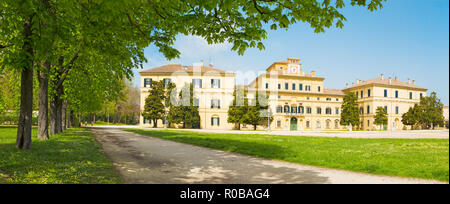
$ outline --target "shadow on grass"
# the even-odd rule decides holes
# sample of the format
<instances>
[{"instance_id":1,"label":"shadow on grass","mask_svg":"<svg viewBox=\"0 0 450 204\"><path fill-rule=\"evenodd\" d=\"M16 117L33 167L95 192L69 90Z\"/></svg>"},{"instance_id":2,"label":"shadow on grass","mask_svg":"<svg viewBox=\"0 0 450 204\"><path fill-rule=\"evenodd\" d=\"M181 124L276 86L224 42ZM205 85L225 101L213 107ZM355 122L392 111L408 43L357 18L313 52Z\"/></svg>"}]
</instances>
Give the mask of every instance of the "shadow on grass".
<instances>
[{"instance_id":1,"label":"shadow on grass","mask_svg":"<svg viewBox=\"0 0 450 204\"><path fill-rule=\"evenodd\" d=\"M7 179L7 183L116 183L120 182L120 177L114 172L112 164L95 141L88 130L78 129L68 129L63 133L50 136L50 140L44 141L37 139L34 131L33 138L32 149L28 150L18 150L15 145L15 128L6 128L0 127L0 133L5 133L0 140L0 170L5 172L11 177Z\"/></svg>"}]
</instances>

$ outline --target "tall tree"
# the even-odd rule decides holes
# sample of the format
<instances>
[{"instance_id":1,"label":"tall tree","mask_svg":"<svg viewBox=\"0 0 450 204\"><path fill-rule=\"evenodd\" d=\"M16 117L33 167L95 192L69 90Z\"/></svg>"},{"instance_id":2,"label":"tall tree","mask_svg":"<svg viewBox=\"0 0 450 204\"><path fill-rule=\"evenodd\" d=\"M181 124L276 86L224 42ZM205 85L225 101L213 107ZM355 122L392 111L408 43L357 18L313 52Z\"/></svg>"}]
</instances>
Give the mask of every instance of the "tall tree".
<instances>
[{"instance_id":1,"label":"tall tree","mask_svg":"<svg viewBox=\"0 0 450 204\"><path fill-rule=\"evenodd\" d=\"M410 125L411 127L411 129L415 129L415 126L419 123L420 119L422 116L423 111L420 105L418 104L414 104L414 106L409 108L409 109L406 113L402 114L402 123L405 125Z\"/></svg>"},{"instance_id":2,"label":"tall tree","mask_svg":"<svg viewBox=\"0 0 450 204\"><path fill-rule=\"evenodd\" d=\"M376 125L380 125L380 130L384 129L381 127L388 124L388 119L387 114L388 116L387 110L382 107L377 107L375 116L374 117L374 124Z\"/></svg>"},{"instance_id":3,"label":"tall tree","mask_svg":"<svg viewBox=\"0 0 450 204\"><path fill-rule=\"evenodd\" d=\"M228 123L232 123L236 125L237 125L239 131L241 127L241 124L245 123L244 122L244 117L247 113L248 109L248 99L244 97L244 90L242 87L238 86L239 87L236 87L233 93L233 98L234 98L230 106L229 107L227 121Z\"/></svg>"},{"instance_id":4,"label":"tall tree","mask_svg":"<svg viewBox=\"0 0 450 204\"><path fill-rule=\"evenodd\" d=\"M165 107L164 103L165 97L164 81L152 81L148 96L145 100L144 111L143 109L142 115L144 119L148 119L153 121L153 127L156 128L157 126L157 120L162 120L164 119L165 111Z\"/></svg>"},{"instance_id":5,"label":"tall tree","mask_svg":"<svg viewBox=\"0 0 450 204\"><path fill-rule=\"evenodd\" d=\"M244 116L243 122L246 124L252 125L254 130L256 130L258 125L263 125L267 124L267 119L265 116L266 112L267 114L268 106L268 99L266 95L265 94L261 94L257 91L256 90L254 97L251 101L248 106L248 110Z\"/></svg>"},{"instance_id":6,"label":"tall tree","mask_svg":"<svg viewBox=\"0 0 450 204\"><path fill-rule=\"evenodd\" d=\"M360 118L358 109L357 98L355 94L351 92L348 92L344 97L342 106L341 107L341 116L340 123L341 125L350 126L351 131L353 126L359 126L360 122L359 118Z\"/></svg>"},{"instance_id":7,"label":"tall tree","mask_svg":"<svg viewBox=\"0 0 450 204\"><path fill-rule=\"evenodd\" d=\"M421 101L420 102L420 106L423 112L420 116L420 120L419 120L421 124L427 127L431 127L434 129L436 126L444 124L443 107L441 100L437 97L436 92L431 92L430 96L422 97Z\"/></svg>"},{"instance_id":8,"label":"tall tree","mask_svg":"<svg viewBox=\"0 0 450 204\"><path fill-rule=\"evenodd\" d=\"M190 126L192 127L196 126L201 123L200 122L199 107L197 106L199 105L194 103L194 91L193 84L191 83L186 83L185 85L180 92L181 102L180 106L179 107L181 110L182 119L181 120L183 123L183 128L186 128L186 126Z\"/></svg>"}]
</instances>

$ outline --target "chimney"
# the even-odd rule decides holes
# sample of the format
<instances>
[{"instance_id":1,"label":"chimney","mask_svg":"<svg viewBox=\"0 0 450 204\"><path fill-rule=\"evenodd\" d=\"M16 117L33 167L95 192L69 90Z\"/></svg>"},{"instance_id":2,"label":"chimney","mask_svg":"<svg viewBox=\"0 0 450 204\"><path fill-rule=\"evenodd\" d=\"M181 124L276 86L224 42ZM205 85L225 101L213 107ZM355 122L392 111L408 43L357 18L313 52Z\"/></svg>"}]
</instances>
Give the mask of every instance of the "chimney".
<instances>
[{"instance_id":1,"label":"chimney","mask_svg":"<svg viewBox=\"0 0 450 204\"><path fill-rule=\"evenodd\" d=\"M412 79L408 78L408 84L410 84L411 80Z\"/></svg>"},{"instance_id":2,"label":"chimney","mask_svg":"<svg viewBox=\"0 0 450 204\"><path fill-rule=\"evenodd\" d=\"M381 74L381 80L384 80L384 74Z\"/></svg>"},{"instance_id":3,"label":"chimney","mask_svg":"<svg viewBox=\"0 0 450 204\"><path fill-rule=\"evenodd\" d=\"M352 86L356 85L354 84L356 83L352 82Z\"/></svg>"},{"instance_id":4,"label":"chimney","mask_svg":"<svg viewBox=\"0 0 450 204\"><path fill-rule=\"evenodd\" d=\"M311 76L314 77L315 77L315 71L311 71Z\"/></svg>"},{"instance_id":5,"label":"chimney","mask_svg":"<svg viewBox=\"0 0 450 204\"><path fill-rule=\"evenodd\" d=\"M202 59L201 61L201 67L205 66L204 65L204 61Z\"/></svg>"},{"instance_id":6,"label":"chimney","mask_svg":"<svg viewBox=\"0 0 450 204\"><path fill-rule=\"evenodd\" d=\"M392 79L393 78L389 77L389 84L392 84Z\"/></svg>"},{"instance_id":7,"label":"chimney","mask_svg":"<svg viewBox=\"0 0 450 204\"><path fill-rule=\"evenodd\" d=\"M213 67L213 64L211 63L210 62L209 67Z\"/></svg>"},{"instance_id":8,"label":"chimney","mask_svg":"<svg viewBox=\"0 0 450 204\"><path fill-rule=\"evenodd\" d=\"M397 81L398 79L397 75L396 77L395 75L394 80Z\"/></svg>"},{"instance_id":9,"label":"chimney","mask_svg":"<svg viewBox=\"0 0 450 204\"><path fill-rule=\"evenodd\" d=\"M347 84L346 82L346 88L350 87L349 86L348 82Z\"/></svg>"},{"instance_id":10,"label":"chimney","mask_svg":"<svg viewBox=\"0 0 450 204\"><path fill-rule=\"evenodd\" d=\"M415 85L415 80L412 80L412 84Z\"/></svg>"},{"instance_id":11,"label":"chimney","mask_svg":"<svg viewBox=\"0 0 450 204\"><path fill-rule=\"evenodd\" d=\"M358 78L356 81L357 86L358 85L360 84L360 80Z\"/></svg>"}]
</instances>

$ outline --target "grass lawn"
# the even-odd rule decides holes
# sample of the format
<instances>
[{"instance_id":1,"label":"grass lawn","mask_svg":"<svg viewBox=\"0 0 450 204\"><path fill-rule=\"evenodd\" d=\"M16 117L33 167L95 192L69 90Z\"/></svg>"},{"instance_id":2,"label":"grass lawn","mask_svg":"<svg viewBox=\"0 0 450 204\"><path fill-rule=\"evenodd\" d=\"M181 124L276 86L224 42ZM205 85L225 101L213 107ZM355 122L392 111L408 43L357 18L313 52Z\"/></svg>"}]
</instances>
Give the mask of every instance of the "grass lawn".
<instances>
[{"instance_id":1,"label":"grass lawn","mask_svg":"<svg viewBox=\"0 0 450 204\"><path fill-rule=\"evenodd\" d=\"M349 138L303 137L250 134L221 134L201 133L185 131L152 130L132 129L124 129L128 131L169 140L233 152L241 153L266 158L324 167L340 169L377 174L440 180L449 182L449 139L371 139Z\"/></svg>"},{"instance_id":2,"label":"grass lawn","mask_svg":"<svg viewBox=\"0 0 450 204\"><path fill-rule=\"evenodd\" d=\"M0 183L37 183L41 184L52 183L109 183L123 183L123 181L115 170L111 162L101 149L100 145L96 142L89 130L80 128L76 129L68 129L63 133L50 136L50 140L46 141L41 141L37 139L37 128L33 128L32 136L33 142L31 150L18 150L15 146L17 129L14 127L0 127Z\"/></svg>"}]
</instances>

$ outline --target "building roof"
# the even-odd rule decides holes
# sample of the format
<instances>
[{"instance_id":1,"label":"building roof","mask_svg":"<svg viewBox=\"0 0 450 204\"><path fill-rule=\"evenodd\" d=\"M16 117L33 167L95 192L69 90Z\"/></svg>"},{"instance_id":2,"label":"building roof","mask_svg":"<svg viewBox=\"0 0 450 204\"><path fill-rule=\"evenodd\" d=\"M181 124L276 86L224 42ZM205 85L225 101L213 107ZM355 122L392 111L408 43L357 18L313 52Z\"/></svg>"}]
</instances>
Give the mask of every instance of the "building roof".
<instances>
[{"instance_id":1,"label":"building roof","mask_svg":"<svg viewBox=\"0 0 450 204\"><path fill-rule=\"evenodd\" d=\"M207 66L184 66L180 64L167 64L169 65L165 65L158 67L152 68L138 72L142 74L145 73L169 73L180 72L193 73L194 71L202 73L206 73L208 72L212 73L229 74L233 74L233 72L230 72L216 68L211 67Z\"/></svg>"},{"instance_id":2,"label":"building roof","mask_svg":"<svg viewBox=\"0 0 450 204\"><path fill-rule=\"evenodd\" d=\"M360 81L359 84L354 84L351 86L347 88L343 89L344 91L350 89L363 86L375 84L381 85L394 86L398 86L408 88L418 89L427 90L427 89L416 85L412 83L404 82L394 78L395 79L390 78L381 77L377 78L371 79L364 81Z\"/></svg>"},{"instance_id":3,"label":"building roof","mask_svg":"<svg viewBox=\"0 0 450 204\"><path fill-rule=\"evenodd\" d=\"M342 90L338 89L332 89L324 88L323 92L324 94L337 95L345 95L345 94Z\"/></svg>"}]
</instances>

